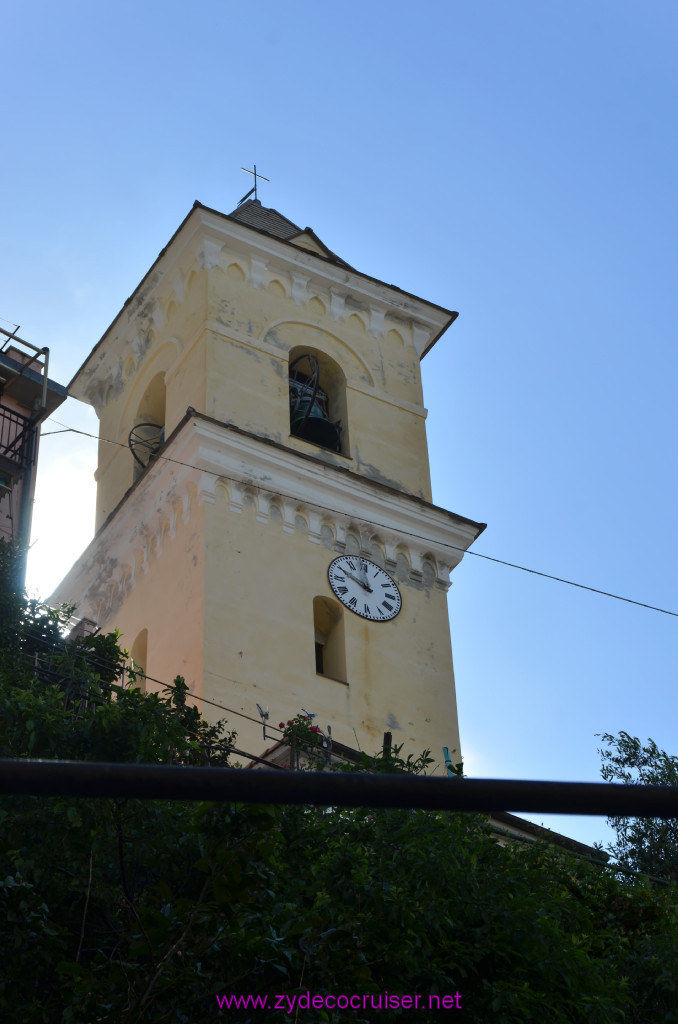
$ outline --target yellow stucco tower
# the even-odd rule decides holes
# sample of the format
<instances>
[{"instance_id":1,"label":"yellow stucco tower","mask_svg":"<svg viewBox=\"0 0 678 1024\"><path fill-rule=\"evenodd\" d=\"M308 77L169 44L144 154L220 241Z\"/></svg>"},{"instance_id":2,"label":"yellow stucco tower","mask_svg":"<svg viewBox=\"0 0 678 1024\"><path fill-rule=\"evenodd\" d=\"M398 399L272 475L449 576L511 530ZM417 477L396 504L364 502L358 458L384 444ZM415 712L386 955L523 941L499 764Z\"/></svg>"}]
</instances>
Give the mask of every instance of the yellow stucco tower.
<instances>
[{"instance_id":1,"label":"yellow stucco tower","mask_svg":"<svg viewBox=\"0 0 678 1024\"><path fill-rule=\"evenodd\" d=\"M446 596L451 571L483 526L432 505L419 362L457 315L351 268L313 234L253 200L226 216L196 203L70 384L70 394L93 405L100 419L96 536L51 599L77 603L79 615L122 633L122 640L151 679L167 681L182 673L193 693L256 719L257 704L270 709L272 724L308 709L341 742L375 752L388 729L407 752L460 750ZM241 747L258 754L262 748L261 728L247 718L230 717ZM209 718L224 714L205 704Z\"/></svg>"}]
</instances>

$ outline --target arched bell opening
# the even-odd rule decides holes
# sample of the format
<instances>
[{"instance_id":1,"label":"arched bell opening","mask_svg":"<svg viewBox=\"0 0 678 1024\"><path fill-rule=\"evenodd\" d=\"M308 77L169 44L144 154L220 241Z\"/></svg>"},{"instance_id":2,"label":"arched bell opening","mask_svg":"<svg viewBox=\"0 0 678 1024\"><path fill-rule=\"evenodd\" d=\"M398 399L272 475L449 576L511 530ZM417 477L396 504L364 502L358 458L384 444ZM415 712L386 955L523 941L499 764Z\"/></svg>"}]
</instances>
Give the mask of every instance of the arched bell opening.
<instances>
[{"instance_id":1,"label":"arched bell opening","mask_svg":"<svg viewBox=\"0 0 678 1024\"><path fill-rule=\"evenodd\" d=\"M158 373L150 382L139 404L137 414L128 438L128 443L134 459L134 481L138 478L150 461L161 449L165 439L166 393L163 373Z\"/></svg>"},{"instance_id":2,"label":"arched bell opening","mask_svg":"<svg viewBox=\"0 0 678 1024\"><path fill-rule=\"evenodd\" d=\"M346 403L346 381L342 370L334 360L317 350L299 347L290 352L289 375L290 433L328 450L348 455L348 429Z\"/></svg>"},{"instance_id":3,"label":"arched bell opening","mask_svg":"<svg viewBox=\"0 0 678 1024\"><path fill-rule=\"evenodd\" d=\"M148 646L148 630L143 628L137 636L133 644L130 652L133 670L137 673L135 684L142 692L146 692L146 681Z\"/></svg>"}]
</instances>

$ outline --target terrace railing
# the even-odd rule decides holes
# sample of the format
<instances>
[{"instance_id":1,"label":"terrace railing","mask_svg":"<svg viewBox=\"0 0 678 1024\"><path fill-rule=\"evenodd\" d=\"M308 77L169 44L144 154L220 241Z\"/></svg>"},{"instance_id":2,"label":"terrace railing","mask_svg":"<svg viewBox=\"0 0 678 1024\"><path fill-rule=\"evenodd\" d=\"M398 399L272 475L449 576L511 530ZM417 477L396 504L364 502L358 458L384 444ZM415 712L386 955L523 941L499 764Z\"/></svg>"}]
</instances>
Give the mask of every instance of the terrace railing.
<instances>
[{"instance_id":1,"label":"terrace railing","mask_svg":"<svg viewBox=\"0 0 678 1024\"><path fill-rule=\"evenodd\" d=\"M36 428L34 422L29 418L5 406L0 406L0 471L3 467L10 471L21 472L33 463L35 459L36 439Z\"/></svg>"}]
</instances>

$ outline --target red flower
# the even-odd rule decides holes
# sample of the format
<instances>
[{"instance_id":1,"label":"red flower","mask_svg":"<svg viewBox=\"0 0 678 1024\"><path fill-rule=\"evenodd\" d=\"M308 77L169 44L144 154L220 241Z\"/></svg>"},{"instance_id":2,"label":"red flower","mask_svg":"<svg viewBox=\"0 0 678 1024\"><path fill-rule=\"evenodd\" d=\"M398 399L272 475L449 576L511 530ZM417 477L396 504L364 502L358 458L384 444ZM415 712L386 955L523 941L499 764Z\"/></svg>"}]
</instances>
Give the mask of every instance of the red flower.
<instances>
[{"instance_id":1,"label":"red flower","mask_svg":"<svg viewBox=\"0 0 678 1024\"><path fill-rule=\"evenodd\" d=\"M284 729L285 725L284 721L279 723L279 728L282 729Z\"/></svg>"}]
</instances>

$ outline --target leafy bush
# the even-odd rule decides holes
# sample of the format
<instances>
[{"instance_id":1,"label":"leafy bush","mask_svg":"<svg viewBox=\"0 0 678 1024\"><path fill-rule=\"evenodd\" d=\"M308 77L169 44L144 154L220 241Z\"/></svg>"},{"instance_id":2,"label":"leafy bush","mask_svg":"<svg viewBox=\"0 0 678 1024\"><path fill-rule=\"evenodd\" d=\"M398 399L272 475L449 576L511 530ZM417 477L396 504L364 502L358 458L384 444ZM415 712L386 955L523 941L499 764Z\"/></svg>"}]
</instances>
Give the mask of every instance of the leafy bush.
<instances>
[{"instance_id":1,"label":"leafy bush","mask_svg":"<svg viewBox=\"0 0 678 1024\"><path fill-rule=\"evenodd\" d=\"M383 811L128 800L11 797L0 801L0 954L0 1019L35 1024L230 1022L322 1021L391 1022L408 1015L421 1022L455 1019L452 1010L272 1009L275 994L421 995L460 995L463 1019L484 1024L653 1023L677 1021L676 958L678 951L678 908L675 885L657 891L647 884L625 885L610 872L542 845L498 846L481 817L418 811ZM4 629L0 651L0 750L3 755L162 762L179 764L226 763L232 737L219 725L207 725L187 702L182 681L162 697L120 685L120 669L125 659L115 636L90 638L74 649L63 638L62 619L6 589ZM217 997L234 994L269 996L269 1008L219 1009ZM408 768L403 762L383 757L360 768ZM55 653L46 672L45 641ZM426 765L426 756L408 765L417 772Z\"/></svg>"}]
</instances>

